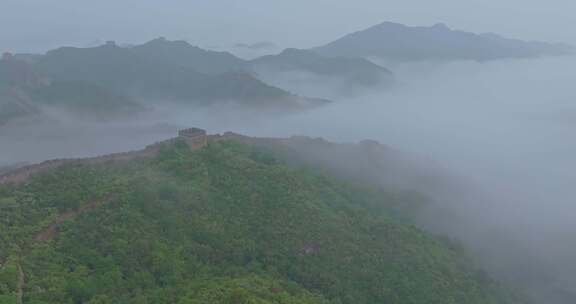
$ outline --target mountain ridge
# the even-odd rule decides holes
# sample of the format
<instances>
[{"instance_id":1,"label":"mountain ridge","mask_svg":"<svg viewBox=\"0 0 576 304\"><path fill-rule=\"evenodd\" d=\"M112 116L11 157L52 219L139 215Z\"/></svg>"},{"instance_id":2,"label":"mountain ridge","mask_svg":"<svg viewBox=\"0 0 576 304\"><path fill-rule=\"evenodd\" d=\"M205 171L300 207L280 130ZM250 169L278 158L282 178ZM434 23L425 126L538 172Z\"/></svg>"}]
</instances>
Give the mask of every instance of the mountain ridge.
<instances>
[{"instance_id":1,"label":"mountain ridge","mask_svg":"<svg viewBox=\"0 0 576 304\"><path fill-rule=\"evenodd\" d=\"M150 60L156 60L165 64L176 65L193 69L199 72L207 74L220 74L228 72L237 72L243 70L245 66L245 61L228 52L209 51L193 45L183 40L170 41L163 37L161 37L147 42L143 44L134 46L129 48L132 52Z\"/></svg>"},{"instance_id":2,"label":"mountain ridge","mask_svg":"<svg viewBox=\"0 0 576 304\"><path fill-rule=\"evenodd\" d=\"M40 94L29 94L38 97L38 103L51 103L56 97L72 105L82 106L83 100L92 95L105 97L102 102L116 100L116 106L128 106L135 103L144 104L151 100L164 100L187 103L197 106L210 105L216 103L237 103L248 108L256 109L301 110L329 102L324 100L298 96L279 88L268 85L246 72L229 72L218 74L204 74L184 65L178 65L135 53L132 48L122 48L111 42L100 46L87 48L65 47L52 50L30 62L15 60L46 79L46 83L33 88L40 93L50 93L51 97ZM169 46L184 44L186 50L199 50L203 55L216 53L197 49L183 42L170 42L162 40L151 43ZM162 51L157 55L162 57ZM85 94L88 90L92 94Z\"/></svg>"},{"instance_id":3,"label":"mountain ridge","mask_svg":"<svg viewBox=\"0 0 576 304\"><path fill-rule=\"evenodd\" d=\"M450 29L447 25L440 23L428 27L424 26L408 26L398 23L384 22L374 26L344 36L332 42L312 49L320 54L331 56L379 57L399 61L438 60L472 60L483 61L508 58L525 58L549 55L562 55L574 52L574 48L568 45L526 41L505 38L495 34L480 34Z\"/></svg>"}]
</instances>

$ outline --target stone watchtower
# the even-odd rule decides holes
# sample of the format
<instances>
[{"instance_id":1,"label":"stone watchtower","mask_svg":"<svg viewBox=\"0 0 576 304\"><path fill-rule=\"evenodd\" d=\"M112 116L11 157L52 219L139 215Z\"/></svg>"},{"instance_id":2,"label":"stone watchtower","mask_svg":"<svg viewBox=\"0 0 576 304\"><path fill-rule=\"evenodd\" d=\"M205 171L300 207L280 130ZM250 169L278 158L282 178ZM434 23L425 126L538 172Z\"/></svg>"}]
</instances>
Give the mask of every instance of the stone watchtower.
<instances>
[{"instance_id":1,"label":"stone watchtower","mask_svg":"<svg viewBox=\"0 0 576 304\"><path fill-rule=\"evenodd\" d=\"M179 131L179 138L183 139L189 146L191 150L196 150L206 146L208 142L208 138L207 133L205 130L197 128L189 128L191 129L186 129Z\"/></svg>"}]
</instances>

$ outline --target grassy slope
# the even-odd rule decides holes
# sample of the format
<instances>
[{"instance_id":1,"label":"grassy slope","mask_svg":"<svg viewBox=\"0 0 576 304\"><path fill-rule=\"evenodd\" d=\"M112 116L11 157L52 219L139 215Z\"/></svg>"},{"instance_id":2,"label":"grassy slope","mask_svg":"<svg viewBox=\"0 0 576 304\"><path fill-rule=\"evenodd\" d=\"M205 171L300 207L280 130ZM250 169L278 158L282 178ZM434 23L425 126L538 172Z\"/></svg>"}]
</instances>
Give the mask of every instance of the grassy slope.
<instances>
[{"instance_id":1,"label":"grassy slope","mask_svg":"<svg viewBox=\"0 0 576 304\"><path fill-rule=\"evenodd\" d=\"M19 262L25 273L24 299L26 303L408 303L516 303L507 292L471 266L456 249L383 212L374 212L369 208L376 203L396 205L392 198L368 191L362 191L329 178L289 167L278 162L273 156L233 142L220 142L195 152L180 144L168 147L154 160L111 166L62 168L35 179L29 186L0 189L0 263L5 262L0 274L0 303L16 303ZM47 242L34 242L34 236L62 214L98 200L109 202L60 225L57 237Z\"/></svg>"}]
</instances>

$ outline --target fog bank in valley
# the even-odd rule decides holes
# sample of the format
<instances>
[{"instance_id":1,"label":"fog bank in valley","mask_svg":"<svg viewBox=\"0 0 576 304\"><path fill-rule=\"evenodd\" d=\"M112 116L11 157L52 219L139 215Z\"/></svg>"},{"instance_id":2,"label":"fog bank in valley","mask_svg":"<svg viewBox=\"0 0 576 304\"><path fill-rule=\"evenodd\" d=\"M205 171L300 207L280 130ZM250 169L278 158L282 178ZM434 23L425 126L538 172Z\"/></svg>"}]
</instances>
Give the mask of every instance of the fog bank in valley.
<instances>
[{"instance_id":1,"label":"fog bank in valley","mask_svg":"<svg viewBox=\"0 0 576 304\"><path fill-rule=\"evenodd\" d=\"M576 179L576 143L572 139L576 125L576 93L573 89L573 80L576 76L576 59L564 57L532 60L499 61L490 63L463 62L448 64L424 63L394 67L401 83L393 90L339 104L332 107L283 121L277 121L259 129L268 134L307 134L327 137L333 140L348 141L368 137L404 150L422 159L434 159L475 190L464 196L454 193L437 197L449 206L463 212L468 220L463 223L445 221L441 223L428 223L443 231L464 238L493 270L515 281L525 281L538 296L550 303L570 303L574 300L576 264L572 262L576 249L573 237L576 227L573 218L576 207L572 188Z\"/></svg>"}]
</instances>

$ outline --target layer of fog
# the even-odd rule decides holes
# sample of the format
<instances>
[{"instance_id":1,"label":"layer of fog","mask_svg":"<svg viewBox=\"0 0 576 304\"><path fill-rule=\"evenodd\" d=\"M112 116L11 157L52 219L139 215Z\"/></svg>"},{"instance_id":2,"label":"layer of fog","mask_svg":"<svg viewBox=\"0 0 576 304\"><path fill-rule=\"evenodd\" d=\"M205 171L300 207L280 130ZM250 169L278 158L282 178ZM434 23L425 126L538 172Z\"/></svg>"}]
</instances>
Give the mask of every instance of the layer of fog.
<instances>
[{"instance_id":1,"label":"layer of fog","mask_svg":"<svg viewBox=\"0 0 576 304\"><path fill-rule=\"evenodd\" d=\"M402 83L394 90L354 100L296 118L275 122L250 131L272 135L307 134L327 137L333 140L346 141L370 138L439 162L476 189L473 197L445 196L437 199L452 201L445 203L455 208L464 208L466 224L439 218L434 227L463 238L479 254L492 270L529 286L535 294L550 303L573 303L576 292L576 263L572 260L576 253L576 242L573 237L576 232L574 217L576 206L573 190L576 180L576 142L572 139L576 126L576 92L573 88L573 81L576 77L576 60L572 58L552 58L548 59L504 61L489 63L418 64L393 67Z\"/></svg>"},{"instance_id":2,"label":"layer of fog","mask_svg":"<svg viewBox=\"0 0 576 304\"><path fill-rule=\"evenodd\" d=\"M572 58L551 58L547 59L504 61L485 63L464 62L447 64L417 64L392 67L400 82L395 88L353 99L343 98L333 105L298 115L256 120L253 115L213 109L192 111L182 107L162 107L139 120L98 125L78 121L70 118L64 122L30 127L20 126L0 129L0 165L54 158L89 156L141 148L150 143L173 136L178 128L189 126L201 127L213 132L233 131L256 136L290 136L295 134L317 136L340 142L374 139L422 159L432 159L476 189L474 197L450 196L436 197L453 207L464 208L469 218L477 217L469 223L456 222L446 225L427 224L436 229L444 229L463 238L488 266L513 280L525 280L539 287L536 291L547 297L547 303L554 303L549 296L555 296L557 303L568 303L569 292L576 293L576 264L572 261L576 253L576 223L573 219L576 206L572 188L576 181L576 144L572 137L576 128L576 92L573 88L573 81L576 77L576 60ZM442 219L440 224L449 223L449 219Z\"/></svg>"},{"instance_id":3,"label":"layer of fog","mask_svg":"<svg viewBox=\"0 0 576 304\"><path fill-rule=\"evenodd\" d=\"M366 95L380 94L387 86L391 85L394 81L392 77L388 78L382 75L381 83L381 87L374 85L365 85L357 83L349 83L352 81L357 82L350 76L333 76L321 75L311 72L297 70L285 71L280 71L276 69L257 66L253 68L255 75L266 83L276 87L282 88L290 92L303 96L326 99L337 102L353 100Z\"/></svg>"},{"instance_id":4,"label":"layer of fog","mask_svg":"<svg viewBox=\"0 0 576 304\"><path fill-rule=\"evenodd\" d=\"M548 303L573 303L576 290L576 265L573 261L576 251L576 243L573 238L576 228L574 217L576 205L572 189L576 181L576 142L572 139L576 126L576 92L573 88L573 80L576 76L576 61L572 58L553 58L549 59L506 61L488 63L418 64L394 67L399 79L404 80L395 90L354 100L286 121L278 121L260 128L259 134L307 134L327 137L334 140L346 141L370 138L439 162L476 189L473 197L445 196L439 200L462 200L445 203L455 208L464 208L466 224L439 218L434 227L464 238L492 269L512 280L522 280L540 297L545 298Z\"/></svg>"}]
</instances>

